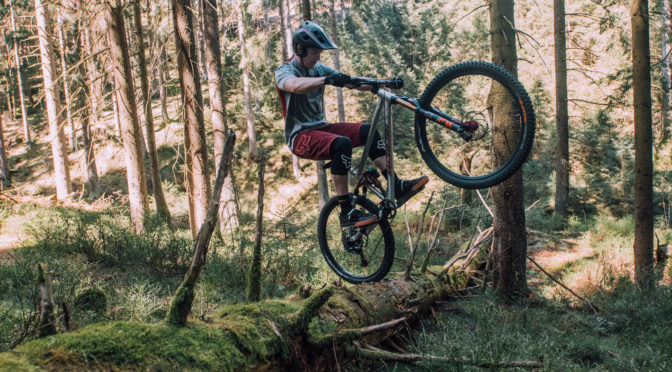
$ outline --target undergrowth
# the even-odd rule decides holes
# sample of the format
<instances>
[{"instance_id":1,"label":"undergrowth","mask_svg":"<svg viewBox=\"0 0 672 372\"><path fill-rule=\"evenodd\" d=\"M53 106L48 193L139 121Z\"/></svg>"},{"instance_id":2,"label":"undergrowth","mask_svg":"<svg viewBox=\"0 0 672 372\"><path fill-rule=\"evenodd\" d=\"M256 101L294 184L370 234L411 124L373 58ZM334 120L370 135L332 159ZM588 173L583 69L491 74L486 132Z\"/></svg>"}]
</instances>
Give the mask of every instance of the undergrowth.
<instances>
[{"instance_id":1,"label":"undergrowth","mask_svg":"<svg viewBox=\"0 0 672 372\"><path fill-rule=\"evenodd\" d=\"M0 256L0 353L34 337L35 326L39 317L39 295L34 280L36 264L45 263L51 272L54 301L56 305L59 331L79 328L89 324L109 320L125 320L145 322L157 322L164 318L172 295L185 274L193 254L193 247L189 230L171 227L155 216L145 218L145 233L138 235L133 232L127 212L120 208L110 208L103 211L93 212L70 208L17 208L0 204L1 213L11 213L17 225L23 215L23 229L28 231L29 237L22 246ZM285 217L266 223L263 250L264 263L262 272L264 297L285 297L306 281L322 285L332 278L319 256L314 229L315 215L288 209ZM212 239L206 265L201 275L192 312L195 318L206 319L222 304L244 302L245 278L255 233L253 222L242 225L235 233L220 238L215 234Z\"/></svg>"}]
</instances>

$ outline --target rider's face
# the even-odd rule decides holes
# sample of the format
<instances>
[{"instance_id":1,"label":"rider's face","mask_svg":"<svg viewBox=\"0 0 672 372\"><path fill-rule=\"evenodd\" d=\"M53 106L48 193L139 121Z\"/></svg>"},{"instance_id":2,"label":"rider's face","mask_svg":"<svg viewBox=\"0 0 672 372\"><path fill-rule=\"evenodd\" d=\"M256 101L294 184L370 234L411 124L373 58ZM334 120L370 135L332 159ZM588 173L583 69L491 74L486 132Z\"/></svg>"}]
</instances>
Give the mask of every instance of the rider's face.
<instances>
[{"instance_id":1,"label":"rider's face","mask_svg":"<svg viewBox=\"0 0 672 372\"><path fill-rule=\"evenodd\" d=\"M302 62L305 67L309 69L310 69L314 68L316 64L320 59L322 51L321 49L307 48L307 54L306 56L302 58Z\"/></svg>"}]
</instances>

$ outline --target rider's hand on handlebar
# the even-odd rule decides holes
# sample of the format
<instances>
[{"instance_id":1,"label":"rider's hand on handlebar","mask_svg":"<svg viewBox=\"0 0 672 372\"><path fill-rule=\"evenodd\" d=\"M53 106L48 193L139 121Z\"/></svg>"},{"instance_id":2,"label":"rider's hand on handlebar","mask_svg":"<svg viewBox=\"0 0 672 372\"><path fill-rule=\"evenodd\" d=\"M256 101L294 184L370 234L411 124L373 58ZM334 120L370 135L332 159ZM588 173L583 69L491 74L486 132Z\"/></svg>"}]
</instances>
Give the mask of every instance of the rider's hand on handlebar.
<instances>
[{"instance_id":1,"label":"rider's hand on handlebar","mask_svg":"<svg viewBox=\"0 0 672 372\"><path fill-rule=\"evenodd\" d=\"M343 87L351 83L351 78L349 75L338 72L338 73L333 74L326 77L324 81L325 85L332 85L338 87Z\"/></svg>"}]
</instances>

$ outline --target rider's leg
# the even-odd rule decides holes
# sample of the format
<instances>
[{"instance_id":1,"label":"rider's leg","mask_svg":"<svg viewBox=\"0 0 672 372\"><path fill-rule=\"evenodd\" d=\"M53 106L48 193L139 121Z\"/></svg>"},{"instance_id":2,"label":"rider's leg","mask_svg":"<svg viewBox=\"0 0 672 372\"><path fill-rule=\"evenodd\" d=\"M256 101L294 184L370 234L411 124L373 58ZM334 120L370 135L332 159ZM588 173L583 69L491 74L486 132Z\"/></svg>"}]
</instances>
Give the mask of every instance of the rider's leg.
<instances>
[{"instance_id":1,"label":"rider's leg","mask_svg":"<svg viewBox=\"0 0 672 372\"><path fill-rule=\"evenodd\" d=\"M395 196L398 201L404 202L421 190L428 181L429 180L426 175L410 180L401 180L395 172L394 177ZM386 151L382 140L377 130L374 134L372 145L369 156L378 169L382 172L383 176L387 179L387 172ZM370 124L365 124L361 126L359 134L361 143L364 144L368 136L370 129Z\"/></svg>"},{"instance_id":2,"label":"rider's leg","mask_svg":"<svg viewBox=\"0 0 672 372\"><path fill-rule=\"evenodd\" d=\"M333 140L329 150L332 160L331 169L335 192L341 209L340 218L341 227L362 226L378 221L377 216L363 212L353 207L348 189L348 171L352 154L352 141L347 137L340 136Z\"/></svg>"}]
</instances>

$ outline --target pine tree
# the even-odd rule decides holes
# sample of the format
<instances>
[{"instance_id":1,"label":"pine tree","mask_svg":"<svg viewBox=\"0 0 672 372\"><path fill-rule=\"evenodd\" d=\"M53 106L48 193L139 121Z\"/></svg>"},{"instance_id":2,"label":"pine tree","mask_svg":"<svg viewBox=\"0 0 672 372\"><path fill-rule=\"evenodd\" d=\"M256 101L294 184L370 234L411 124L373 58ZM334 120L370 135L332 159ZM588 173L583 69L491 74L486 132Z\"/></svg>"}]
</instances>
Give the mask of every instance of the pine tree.
<instances>
[{"instance_id":1,"label":"pine tree","mask_svg":"<svg viewBox=\"0 0 672 372\"><path fill-rule=\"evenodd\" d=\"M525 226L525 216L523 204L522 168L510 178L497 186L492 187L491 191L494 207L494 260L493 287L509 295L521 294L527 291L526 264L527 241ZM490 4L491 46L493 63L500 65L517 77L517 58L513 0L493 0ZM501 85L491 87L488 100L494 112L494 117L506 117L508 113L513 112L507 93ZM496 159L509 159L508 153L511 146L506 142L511 139L505 136L507 121L503 119L498 124L501 128L494 128L493 146Z\"/></svg>"},{"instance_id":2,"label":"pine tree","mask_svg":"<svg viewBox=\"0 0 672 372\"><path fill-rule=\"evenodd\" d=\"M128 45L126 35L123 8L118 3L114 6L108 2L106 8L107 36L110 50L112 73L115 83L115 94L120 124L120 130L126 158L126 164L131 220L137 233L144 231L144 218L149 211L144 161L142 154L142 144L141 131L138 121Z\"/></svg>"},{"instance_id":3,"label":"pine tree","mask_svg":"<svg viewBox=\"0 0 672 372\"><path fill-rule=\"evenodd\" d=\"M649 288L654 284L653 277L653 191L652 185L653 173L652 148L652 114L649 33L649 16L647 0L633 0L631 8L632 41L633 88L635 151L635 224L634 247L634 266L635 280L640 287Z\"/></svg>"},{"instance_id":4,"label":"pine tree","mask_svg":"<svg viewBox=\"0 0 672 372\"><path fill-rule=\"evenodd\" d=\"M45 98L47 109L51 140L52 153L54 168L54 174L57 197L60 200L64 200L72 191L68 155L66 148L61 115L61 111L58 86L54 83L54 58L51 28L50 15L42 0L35 0L35 8L41 60Z\"/></svg>"}]
</instances>

